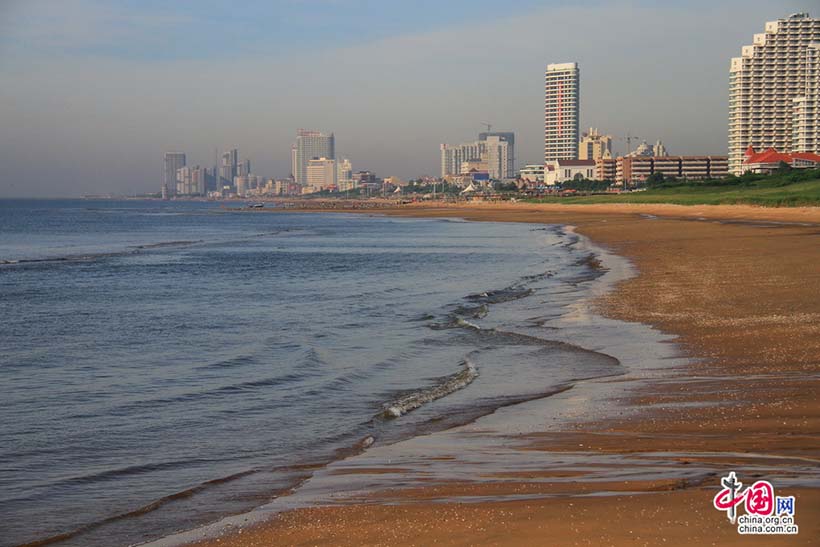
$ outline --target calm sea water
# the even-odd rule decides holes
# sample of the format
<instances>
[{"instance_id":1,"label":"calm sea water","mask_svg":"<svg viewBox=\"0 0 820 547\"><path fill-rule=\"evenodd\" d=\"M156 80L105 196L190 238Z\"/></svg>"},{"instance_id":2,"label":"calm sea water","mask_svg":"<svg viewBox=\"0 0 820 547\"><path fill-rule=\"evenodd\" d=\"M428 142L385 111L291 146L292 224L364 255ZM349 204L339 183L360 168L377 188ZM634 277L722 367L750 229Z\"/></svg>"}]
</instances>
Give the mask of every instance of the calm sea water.
<instances>
[{"instance_id":1,"label":"calm sea water","mask_svg":"<svg viewBox=\"0 0 820 547\"><path fill-rule=\"evenodd\" d=\"M58 545L112 546L139 543L258 506L298 484L316 466L361 449L466 422L503 405L549 394L577 379L616 373L620 366L616 360L544 339L535 327L583 295L583 282L595 274L573 246L574 236L555 227L446 220L412 220L360 215L231 212L207 203L139 201L14 201L0 203L0 546L17 545L42 540Z\"/></svg>"}]
</instances>

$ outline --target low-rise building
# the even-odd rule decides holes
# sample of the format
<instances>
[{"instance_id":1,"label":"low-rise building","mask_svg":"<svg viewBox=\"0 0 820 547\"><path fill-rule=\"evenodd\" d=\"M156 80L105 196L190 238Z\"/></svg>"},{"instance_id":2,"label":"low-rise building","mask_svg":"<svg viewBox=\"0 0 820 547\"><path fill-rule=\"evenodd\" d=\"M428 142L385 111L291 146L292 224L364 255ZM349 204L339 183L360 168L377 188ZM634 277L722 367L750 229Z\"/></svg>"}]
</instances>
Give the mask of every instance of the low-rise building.
<instances>
[{"instance_id":1,"label":"low-rise building","mask_svg":"<svg viewBox=\"0 0 820 547\"><path fill-rule=\"evenodd\" d=\"M486 160L481 159L477 158L466 160L461 163L460 170L458 174L465 175L475 171L482 172L489 172L488 168L488 164Z\"/></svg>"},{"instance_id":2,"label":"low-rise building","mask_svg":"<svg viewBox=\"0 0 820 547\"><path fill-rule=\"evenodd\" d=\"M379 182L374 172L368 171L360 171L352 174L352 179L356 184L357 186L361 186L365 184L376 184Z\"/></svg>"},{"instance_id":3,"label":"low-rise building","mask_svg":"<svg viewBox=\"0 0 820 547\"><path fill-rule=\"evenodd\" d=\"M744 155L743 172L748 172L768 174L780 168L782 164L786 164L794 169L817 168L820 164L820 155L806 152L790 153L780 153L775 148L770 148L758 154L752 146L749 146Z\"/></svg>"},{"instance_id":4,"label":"low-rise building","mask_svg":"<svg viewBox=\"0 0 820 547\"><path fill-rule=\"evenodd\" d=\"M543 183L545 178L545 166L542 164L531 164L523 167L519 173L519 178L524 182L530 185L535 185Z\"/></svg>"},{"instance_id":5,"label":"low-rise building","mask_svg":"<svg viewBox=\"0 0 820 547\"><path fill-rule=\"evenodd\" d=\"M576 180L592 180L595 178L596 160L559 160L547 161L545 168L545 184L549 186L557 185L567 181Z\"/></svg>"},{"instance_id":6,"label":"low-rise building","mask_svg":"<svg viewBox=\"0 0 820 547\"><path fill-rule=\"evenodd\" d=\"M615 182L617 178L617 160L614 158L601 158L595 161L595 180L604 181Z\"/></svg>"},{"instance_id":7,"label":"low-rise building","mask_svg":"<svg viewBox=\"0 0 820 547\"><path fill-rule=\"evenodd\" d=\"M728 174L728 156L633 156L631 157L618 157L616 165L616 183L620 185L642 183L650 176L656 173L662 173L666 177L672 177L685 180L703 180L725 178Z\"/></svg>"}]
</instances>

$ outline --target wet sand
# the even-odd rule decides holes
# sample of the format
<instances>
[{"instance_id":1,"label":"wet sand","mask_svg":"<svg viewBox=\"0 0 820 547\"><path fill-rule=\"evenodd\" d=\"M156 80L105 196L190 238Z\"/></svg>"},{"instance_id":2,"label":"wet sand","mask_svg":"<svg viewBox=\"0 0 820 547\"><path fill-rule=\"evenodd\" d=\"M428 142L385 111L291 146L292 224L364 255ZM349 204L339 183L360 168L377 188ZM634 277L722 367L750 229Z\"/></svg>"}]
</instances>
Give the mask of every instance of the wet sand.
<instances>
[{"instance_id":1,"label":"wet sand","mask_svg":"<svg viewBox=\"0 0 820 547\"><path fill-rule=\"evenodd\" d=\"M378 211L389 215L460 217L473 220L571 224L595 243L631 260L640 274L594 302L600 314L617 319L651 325L675 336L675 343L694 359L683 367L672 367L651 381L636 383L619 402L626 412L558 430L529 433L514 449L542 466L495 474L489 482L458 480L381 489L340 504L284 512L259 525L227 529L222 536L196 545L428 545L432 544L543 545L657 545L704 544L813 545L820 534L820 444L820 208L768 209L743 206L579 205L478 204L471 206L406 206ZM795 495L799 536L741 536L712 505L720 475L733 469L746 484L763 477L773 481L777 495ZM561 461L568 458L602 458L609 474L595 475ZM635 463L655 458L670 470L669 478L642 477ZM370 465L362 472L386 475L404 472L384 461L384 467ZM682 479L674 470L692 468L705 470Z\"/></svg>"}]
</instances>

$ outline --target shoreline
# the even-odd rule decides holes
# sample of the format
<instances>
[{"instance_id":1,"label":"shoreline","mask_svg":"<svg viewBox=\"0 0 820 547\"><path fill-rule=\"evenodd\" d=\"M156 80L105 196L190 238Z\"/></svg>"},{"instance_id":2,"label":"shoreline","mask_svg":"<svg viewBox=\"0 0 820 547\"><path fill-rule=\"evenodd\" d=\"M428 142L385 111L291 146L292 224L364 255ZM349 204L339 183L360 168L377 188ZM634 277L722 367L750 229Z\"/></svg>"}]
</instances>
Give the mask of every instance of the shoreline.
<instances>
[{"instance_id":1,"label":"shoreline","mask_svg":"<svg viewBox=\"0 0 820 547\"><path fill-rule=\"evenodd\" d=\"M817 364L818 346L815 337L819 303L807 289L818 274L805 268L818 256L818 246L806 242L817 236L818 210L756 210L754 215L732 206L692 206L683 219L665 217L683 207L555 206L485 204L463 207L405 207L371 213L429 217L452 216L468 219L573 224L579 232L634 262L641 275L598 297L598 309L608 317L651 324L678 336L677 344L695 359L683 372L654 380L627 397L636 414L623 418L606 417L580 431L532 432L527 435L529 455L599 455L643 457L667 450L678 454L665 458L684 467L697 464L711 471L698 479L674 477L674 464L667 480L630 481L629 496L611 484L607 495L589 497L602 483L580 480L567 483L555 480L556 474L570 472L543 461L543 469L529 469L501 484L476 484L455 480L449 486L418 487L394 496L388 489L348 505L292 510L241 532L220 536L219 545L265 544L265 539L288 537L287 542L379 543L380 534L389 534L389 543L431 542L508 544L537 541L536 529L563 544L589 539L593 529L616 544L652 537L677 542L719 538L732 544L744 540L709 503L717 487L715 470L737 468L739 476L751 461L765 462L764 471L784 475L769 480L798 494L798 538L767 536L767 545L796 539L804 544L818 528L800 515L816 512L820 504L817 481L807 490L801 483L807 470L816 474L818 452ZM753 275L760 265L749 260L756 259L768 268L804 265L793 272L774 271L790 290L754 295L754 289L728 295L716 274L724 273L727 255L735 268L753 269L739 280L771 291L762 277ZM493 521L500 512L515 529L506 526L465 528L457 541L430 520L439 512L478 513ZM779 322L787 322L799 339L791 356L770 329ZM650 512L671 517L662 537L655 522L627 517L629 507L644 515ZM623 522L606 529L594 517L594 511L624 513ZM774 305L770 297L792 296L781 313L760 315ZM499 490L529 492L534 496L517 501L508 494L498 502ZM700 268L704 287L691 288L693 269ZM581 519L566 505L568 499L589 513ZM678 516L687 512L699 527L683 526ZM687 305L701 312L675 313L674 305ZM560 499L543 497L545 489L562 494ZM751 337L732 330L740 327L756 331ZM783 483L785 476L796 473L800 480ZM664 500L653 508L649 497ZM788 249L777 236L790 241ZM740 387L721 388L732 382ZM803 284L793 282L804 274ZM801 301L798 311L789 307Z\"/></svg>"},{"instance_id":2,"label":"shoreline","mask_svg":"<svg viewBox=\"0 0 820 547\"><path fill-rule=\"evenodd\" d=\"M373 437L368 437L356 445L359 450L351 450L330 461L315 468L312 474L286 493L281 494L268 503L244 513L226 516L213 523L173 534L141 545L151 547L169 547L190 544L203 538L217 538L224 540L224 533L263 523L274 515L295 509L305 509L334 494L326 488L335 475L350 475L354 484L336 484L340 491L379 490L382 477L396 478L397 473L411 473L412 464L386 469L382 462L406 457L403 450L413 451L414 440L429 436L435 438L475 428L482 429L492 421L497 421L492 416L509 413L515 408L530 406L559 406L565 396L577 397L580 390L589 390L599 396L605 396L613 389L608 383L610 379L623 377L628 372L620 370L552 384L537 393L521 395L513 400L500 402L443 428L417 432L409 437L373 443ZM578 277L570 277L579 287L568 300L573 310L586 314L593 299L599 295L608 291L618 282L638 275L628 261L593 244L584 236L575 233L572 226L553 225L546 229L550 232L558 232L566 241L560 245L571 249L570 254L577 265L583 265L585 272ZM615 362L617 368L621 369L618 358L589 349L572 335L552 336L549 330L538 339L548 346L563 347L565 351L595 354ZM497 325L488 329L500 335L511 332L526 339L529 335ZM426 447L426 456L448 462L445 466L452 467L451 457L440 454L434 457ZM505 418L494 435L502 436L503 423L511 420ZM533 224L531 229L537 232L544 230L539 224ZM560 419L569 424L576 418L567 416ZM530 425L529 433L540 431L537 426ZM440 473L447 474L447 468L441 468ZM476 325L466 327L484 330Z\"/></svg>"}]
</instances>

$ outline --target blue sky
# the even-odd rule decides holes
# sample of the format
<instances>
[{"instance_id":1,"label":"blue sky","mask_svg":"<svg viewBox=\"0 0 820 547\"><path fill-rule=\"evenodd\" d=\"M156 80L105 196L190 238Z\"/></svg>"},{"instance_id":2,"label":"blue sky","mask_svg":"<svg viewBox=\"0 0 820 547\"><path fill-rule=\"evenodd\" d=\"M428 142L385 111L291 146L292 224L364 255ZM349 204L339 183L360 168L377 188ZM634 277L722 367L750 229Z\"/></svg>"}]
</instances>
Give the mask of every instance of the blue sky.
<instances>
[{"instance_id":1,"label":"blue sky","mask_svg":"<svg viewBox=\"0 0 820 547\"><path fill-rule=\"evenodd\" d=\"M295 0L231 2L207 0L197 1L122 0L118 1L82 0L7 0L3 13L5 19L4 36L0 38L4 50L12 49L51 54L57 49L72 55L104 56L147 61L178 59L224 59L239 55L273 55L332 47L342 47L366 43L392 36L433 30L512 15L548 5L581 5L595 2L547 2L532 0L473 0L469 2L438 0Z\"/></svg>"},{"instance_id":2,"label":"blue sky","mask_svg":"<svg viewBox=\"0 0 820 547\"><path fill-rule=\"evenodd\" d=\"M438 173L438 144L474 139L486 120L499 130L515 130L519 164L540 161L543 147L543 70L549 62L578 61L581 67L581 123L620 137L629 132L651 142L661 138L671 153L725 154L728 63L767 21L815 8L816 0L641 1L425 0L281 0L276 2L37 0L0 0L0 196L57 196L104 192L139 193L158 189L163 154L167 149L187 152L189 164L211 165L214 150L238 147L259 175L282 178L290 173L289 148L299 127L336 132L338 153L351 159L353 167L406 178Z\"/></svg>"}]
</instances>

